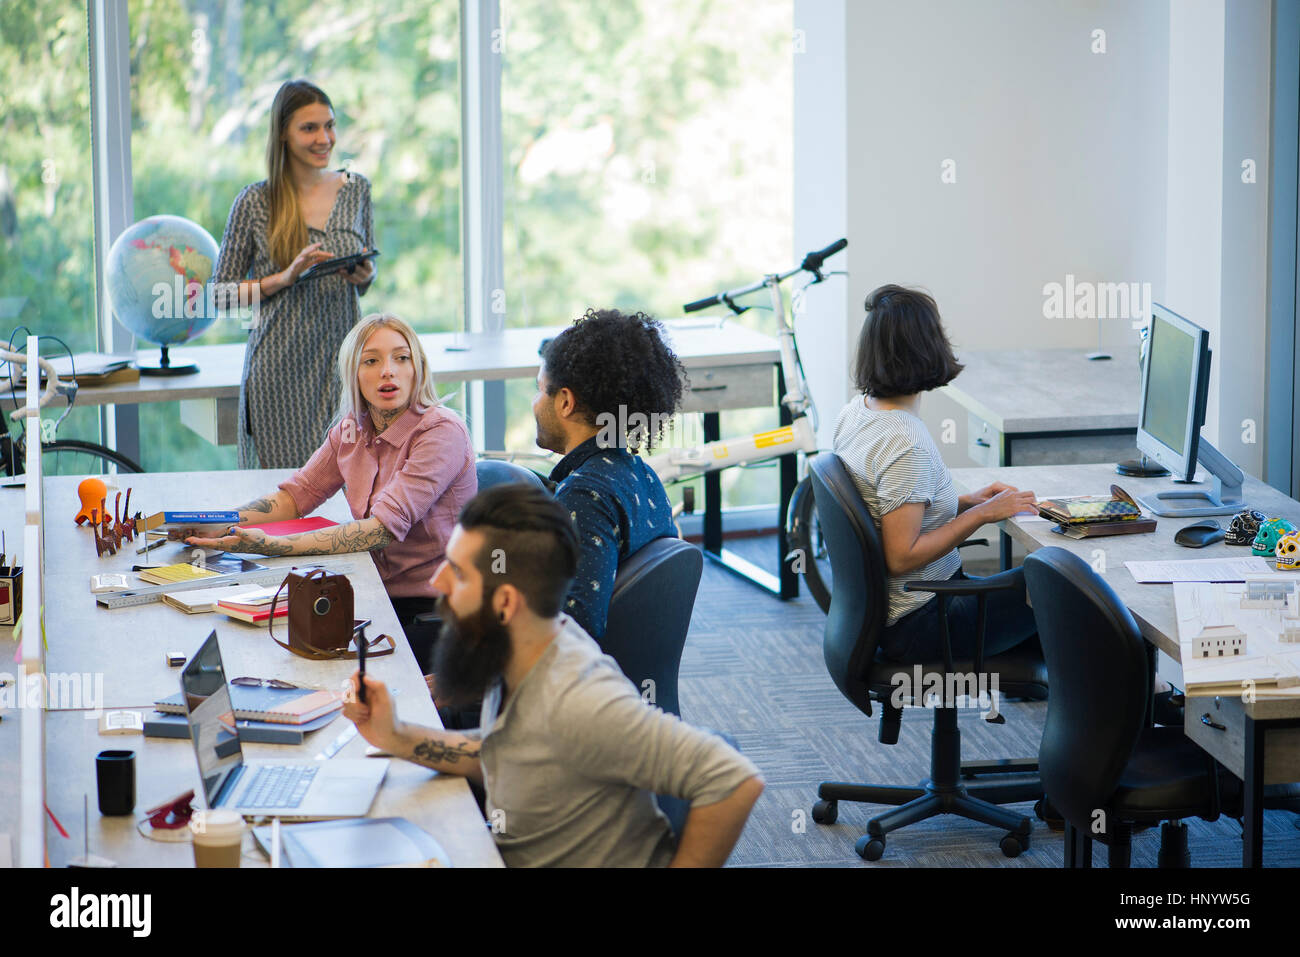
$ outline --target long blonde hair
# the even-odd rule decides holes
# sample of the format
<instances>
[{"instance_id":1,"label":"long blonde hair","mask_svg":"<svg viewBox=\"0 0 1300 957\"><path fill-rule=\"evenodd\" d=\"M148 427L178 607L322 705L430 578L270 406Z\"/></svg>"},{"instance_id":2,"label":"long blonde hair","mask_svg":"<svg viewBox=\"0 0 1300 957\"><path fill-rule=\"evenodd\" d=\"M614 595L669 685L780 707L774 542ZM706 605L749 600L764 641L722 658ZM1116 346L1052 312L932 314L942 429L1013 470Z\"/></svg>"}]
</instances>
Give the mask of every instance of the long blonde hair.
<instances>
[{"instance_id":1,"label":"long blonde hair","mask_svg":"<svg viewBox=\"0 0 1300 957\"><path fill-rule=\"evenodd\" d=\"M359 422L363 412L368 412L368 407L358 385L359 368L365 345L373 334L381 328L394 329L404 337L411 351L415 373L410 403L430 408L439 404L426 354L415 331L405 320L391 313L374 313L364 317L349 331L340 348L338 359L338 369L341 382L341 390L338 416L340 421L350 413Z\"/></svg>"},{"instance_id":2,"label":"long blonde hair","mask_svg":"<svg viewBox=\"0 0 1300 957\"><path fill-rule=\"evenodd\" d=\"M268 173L269 207L268 242L271 259L280 268L287 268L297 255L308 243L308 231L300 209L296 186L287 173L288 148L284 140L290 118L301 107L320 102L333 111L332 104L327 95L318 87L306 80L298 79L285 82L275 96L271 110L266 156Z\"/></svg>"}]
</instances>

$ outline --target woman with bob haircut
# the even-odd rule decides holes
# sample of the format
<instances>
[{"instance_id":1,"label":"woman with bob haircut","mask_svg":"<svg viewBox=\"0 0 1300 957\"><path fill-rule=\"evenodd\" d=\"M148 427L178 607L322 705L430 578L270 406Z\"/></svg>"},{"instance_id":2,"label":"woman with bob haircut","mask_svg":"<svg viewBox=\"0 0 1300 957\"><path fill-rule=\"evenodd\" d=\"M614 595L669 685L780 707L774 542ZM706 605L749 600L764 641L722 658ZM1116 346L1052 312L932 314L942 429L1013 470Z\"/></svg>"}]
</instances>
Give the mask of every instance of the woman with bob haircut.
<instances>
[{"instance_id":1,"label":"woman with bob haircut","mask_svg":"<svg viewBox=\"0 0 1300 957\"><path fill-rule=\"evenodd\" d=\"M855 386L859 394L841 410L834 433L834 451L844 463L880 530L886 564L889 608L880 646L884 655L895 661L941 660L943 651L936 595L902 591L904 581L964 578L957 546L981 526L1035 510L1035 495L997 482L969 495L957 495L950 473L918 412L921 394L950 382L964 368L954 356L934 300L924 292L887 284L873 291L865 300L866 316L860 335L854 369ZM986 656L1001 653L1036 634L1033 612L1026 603L1022 568L1016 568L989 579L1014 583L1018 588L991 592L987 597ZM976 639L977 597L953 596L947 605L953 657L973 657Z\"/></svg>"},{"instance_id":2,"label":"woman with bob haircut","mask_svg":"<svg viewBox=\"0 0 1300 957\"><path fill-rule=\"evenodd\" d=\"M242 189L232 205L212 279L223 284L239 283L239 305L257 305L245 353L239 401L238 459L240 468L296 468L311 455L327 431L332 420L333 365L344 337L361 316L359 297L367 291L376 273L372 260L334 274L299 282L302 272L324 260L374 249L371 185L363 176L329 166L336 138L334 111L329 97L313 83L300 79L282 84L271 106L266 154L267 178ZM233 296L225 295L219 305L231 308Z\"/></svg>"},{"instance_id":3,"label":"woman with bob haircut","mask_svg":"<svg viewBox=\"0 0 1300 957\"><path fill-rule=\"evenodd\" d=\"M469 433L456 413L444 407L435 394L430 367L418 338L408 323L393 314L369 314L346 335L337 357L341 387L338 420L308 462L273 493L239 507L240 524L227 529L188 529L182 533L190 544L264 555L314 555L370 551L405 632L411 637L416 616L434 612L437 593L431 583L461 509L477 492L475 458ZM310 514L343 487L354 522L281 537L243 526L289 520ZM418 659L430 650L435 635L428 635L429 647L416 649Z\"/></svg>"}]
</instances>

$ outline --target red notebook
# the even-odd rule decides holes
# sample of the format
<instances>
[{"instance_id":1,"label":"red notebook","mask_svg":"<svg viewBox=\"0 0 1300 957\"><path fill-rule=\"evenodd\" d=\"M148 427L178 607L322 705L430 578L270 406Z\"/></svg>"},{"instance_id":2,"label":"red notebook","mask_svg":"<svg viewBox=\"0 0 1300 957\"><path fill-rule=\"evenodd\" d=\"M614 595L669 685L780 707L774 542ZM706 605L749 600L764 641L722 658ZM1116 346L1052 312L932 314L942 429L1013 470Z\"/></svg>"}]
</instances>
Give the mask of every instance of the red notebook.
<instances>
[{"instance_id":1,"label":"red notebook","mask_svg":"<svg viewBox=\"0 0 1300 957\"><path fill-rule=\"evenodd\" d=\"M270 536L283 536L312 531L334 526L339 524L324 517L315 516L284 521L252 525L244 525L240 527L260 529Z\"/></svg>"},{"instance_id":2,"label":"red notebook","mask_svg":"<svg viewBox=\"0 0 1300 957\"><path fill-rule=\"evenodd\" d=\"M253 612L227 607L218 602L216 610L232 618L254 624L270 622L271 617L270 605L262 611ZM277 605L275 617L280 618L286 617L288 613L288 605L287 601Z\"/></svg>"}]
</instances>

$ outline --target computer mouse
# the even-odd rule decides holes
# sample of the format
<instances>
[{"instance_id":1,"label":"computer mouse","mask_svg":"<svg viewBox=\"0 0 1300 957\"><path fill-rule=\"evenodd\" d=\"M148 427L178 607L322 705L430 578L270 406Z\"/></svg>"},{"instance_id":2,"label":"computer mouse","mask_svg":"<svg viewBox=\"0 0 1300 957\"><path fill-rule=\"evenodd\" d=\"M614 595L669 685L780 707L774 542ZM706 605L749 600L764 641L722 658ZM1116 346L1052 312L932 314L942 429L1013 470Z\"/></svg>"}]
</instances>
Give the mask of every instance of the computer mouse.
<instances>
[{"instance_id":1,"label":"computer mouse","mask_svg":"<svg viewBox=\"0 0 1300 957\"><path fill-rule=\"evenodd\" d=\"M1225 533L1216 520L1210 519L1185 526L1176 533L1175 542L1180 545L1193 548L1201 548L1224 539Z\"/></svg>"}]
</instances>

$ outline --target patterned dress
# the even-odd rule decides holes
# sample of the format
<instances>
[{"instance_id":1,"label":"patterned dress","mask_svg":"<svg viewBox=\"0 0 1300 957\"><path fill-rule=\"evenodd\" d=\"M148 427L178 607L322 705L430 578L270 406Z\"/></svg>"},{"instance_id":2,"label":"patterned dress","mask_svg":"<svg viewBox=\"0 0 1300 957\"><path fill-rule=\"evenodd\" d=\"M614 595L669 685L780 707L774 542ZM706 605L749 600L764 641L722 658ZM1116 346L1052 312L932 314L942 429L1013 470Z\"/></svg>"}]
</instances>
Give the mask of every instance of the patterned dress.
<instances>
[{"instance_id":1,"label":"patterned dress","mask_svg":"<svg viewBox=\"0 0 1300 957\"><path fill-rule=\"evenodd\" d=\"M340 387L337 374L337 355L343 339L360 318L359 296L367 287L349 285L339 273L289 286L262 301L259 319L250 332L242 374L239 407L238 463L240 468L300 468L323 442L338 409ZM212 279L224 283L262 278L281 270L271 259L268 245L269 197L265 180L242 189L232 207ZM308 242L321 242L323 249L337 256L374 248L370 183L356 173L346 173L323 231L308 227Z\"/></svg>"}]
</instances>

